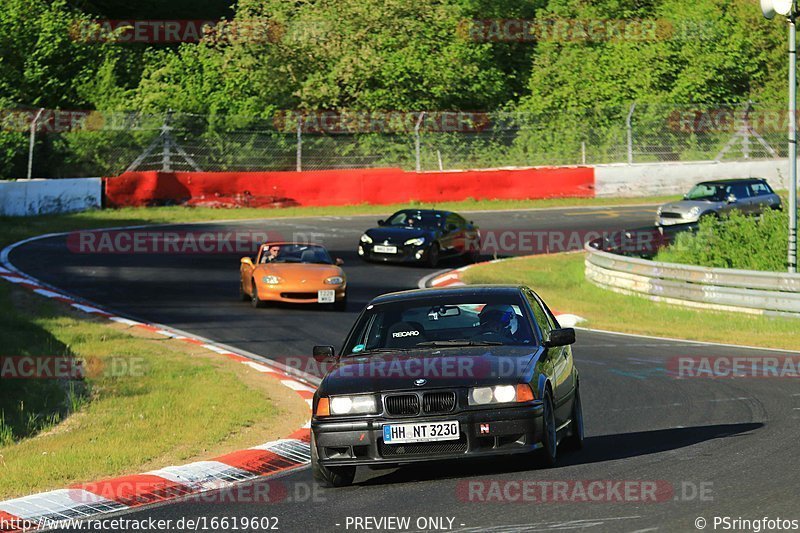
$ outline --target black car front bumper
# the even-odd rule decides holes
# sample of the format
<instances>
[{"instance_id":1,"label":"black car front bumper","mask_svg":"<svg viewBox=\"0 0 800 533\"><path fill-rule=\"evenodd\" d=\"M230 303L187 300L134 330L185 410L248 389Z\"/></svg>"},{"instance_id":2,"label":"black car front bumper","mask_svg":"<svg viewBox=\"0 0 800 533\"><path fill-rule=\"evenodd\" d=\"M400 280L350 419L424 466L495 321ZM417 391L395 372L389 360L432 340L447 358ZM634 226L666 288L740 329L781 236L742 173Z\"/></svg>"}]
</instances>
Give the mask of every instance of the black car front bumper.
<instances>
[{"instance_id":1,"label":"black car front bumper","mask_svg":"<svg viewBox=\"0 0 800 533\"><path fill-rule=\"evenodd\" d=\"M320 464L328 466L402 464L442 459L498 455L528 452L539 448L542 437L542 402L536 401L520 406L464 411L442 415L407 418L379 418L337 420L328 418L312 420L311 428ZM384 444L383 439L383 426L387 424L449 421L458 420L460 429L460 438L456 440L408 444Z\"/></svg>"},{"instance_id":2,"label":"black car front bumper","mask_svg":"<svg viewBox=\"0 0 800 533\"><path fill-rule=\"evenodd\" d=\"M399 263L417 263L427 260L429 246L426 244L421 246L403 245L390 244L398 249L396 253L379 253L374 251L373 244L359 243L358 252L359 256L368 261Z\"/></svg>"}]
</instances>

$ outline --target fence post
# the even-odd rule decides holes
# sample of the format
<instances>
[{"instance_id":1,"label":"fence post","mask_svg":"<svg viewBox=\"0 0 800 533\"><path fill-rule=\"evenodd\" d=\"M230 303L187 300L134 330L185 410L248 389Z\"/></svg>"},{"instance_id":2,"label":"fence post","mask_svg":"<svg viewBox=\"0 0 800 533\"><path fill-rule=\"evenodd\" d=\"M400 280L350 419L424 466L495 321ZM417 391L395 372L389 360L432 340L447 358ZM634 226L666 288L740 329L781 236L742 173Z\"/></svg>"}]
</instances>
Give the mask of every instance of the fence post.
<instances>
[{"instance_id":1,"label":"fence post","mask_svg":"<svg viewBox=\"0 0 800 533\"><path fill-rule=\"evenodd\" d=\"M635 102L631 104L629 112L626 119L627 137L627 154L628 164L633 164L633 148L632 125L632 118L636 104Z\"/></svg>"},{"instance_id":2,"label":"fence post","mask_svg":"<svg viewBox=\"0 0 800 533\"><path fill-rule=\"evenodd\" d=\"M585 141L581 141L581 156L582 164L586 166L586 145Z\"/></svg>"},{"instance_id":3,"label":"fence post","mask_svg":"<svg viewBox=\"0 0 800 533\"><path fill-rule=\"evenodd\" d=\"M31 123L29 141L28 167L27 168L27 178L28 180L32 179L32 174L33 158L37 123L42 114L46 110L41 107Z\"/></svg>"},{"instance_id":4,"label":"fence post","mask_svg":"<svg viewBox=\"0 0 800 533\"><path fill-rule=\"evenodd\" d=\"M302 117L298 114L297 125L297 130L296 134L297 138L296 159L296 171L301 173L302 169Z\"/></svg>"},{"instance_id":5,"label":"fence post","mask_svg":"<svg viewBox=\"0 0 800 533\"><path fill-rule=\"evenodd\" d=\"M419 116L414 129L415 133L415 150L416 168L416 172L421 172L421 150L420 129L422 122L424 118L425 112L421 112Z\"/></svg>"}]
</instances>

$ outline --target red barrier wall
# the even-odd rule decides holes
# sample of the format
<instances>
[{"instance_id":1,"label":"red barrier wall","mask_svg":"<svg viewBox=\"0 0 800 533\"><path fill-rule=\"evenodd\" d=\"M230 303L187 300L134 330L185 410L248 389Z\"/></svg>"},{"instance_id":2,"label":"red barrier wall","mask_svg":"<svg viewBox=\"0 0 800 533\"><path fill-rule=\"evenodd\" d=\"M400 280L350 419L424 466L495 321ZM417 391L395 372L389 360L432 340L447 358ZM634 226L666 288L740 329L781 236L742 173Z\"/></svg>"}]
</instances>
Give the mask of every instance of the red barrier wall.
<instances>
[{"instance_id":1,"label":"red barrier wall","mask_svg":"<svg viewBox=\"0 0 800 533\"><path fill-rule=\"evenodd\" d=\"M546 168L480 170L415 173L396 168L331 170L299 172L217 172L213 173L185 172L170 173L150 172L131 172L105 180L105 200L108 207L156 205L183 203L198 205L306 205L321 206L365 203L378 204L404 203L410 201L430 202L455 201L469 198L482 199L531 199L561 197L594 197L594 169L590 167L553 167Z\"/></svg>"}]
</instances>

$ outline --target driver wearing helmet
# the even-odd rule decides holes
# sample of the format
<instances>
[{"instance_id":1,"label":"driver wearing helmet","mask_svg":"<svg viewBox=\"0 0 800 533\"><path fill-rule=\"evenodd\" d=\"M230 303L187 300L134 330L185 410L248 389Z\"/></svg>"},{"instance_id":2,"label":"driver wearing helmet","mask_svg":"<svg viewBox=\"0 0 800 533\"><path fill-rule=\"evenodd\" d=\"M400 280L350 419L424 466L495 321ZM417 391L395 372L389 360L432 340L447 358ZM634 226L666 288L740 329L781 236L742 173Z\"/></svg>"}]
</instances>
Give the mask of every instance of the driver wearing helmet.
<instances>
[{"instance_id":1,"label":"driver wearing helmet","mask_svg":"<svg viewBox=\"0 0 800 533\"><path fill-rule=\"evenodd\" d=\"M497 336L504 340L511 342L518 342L519 322L518 317L512 306L506 305L491 304L485 306L479 314L480 326L483 335L490 336Z\"/></svg>"}]
</instances>

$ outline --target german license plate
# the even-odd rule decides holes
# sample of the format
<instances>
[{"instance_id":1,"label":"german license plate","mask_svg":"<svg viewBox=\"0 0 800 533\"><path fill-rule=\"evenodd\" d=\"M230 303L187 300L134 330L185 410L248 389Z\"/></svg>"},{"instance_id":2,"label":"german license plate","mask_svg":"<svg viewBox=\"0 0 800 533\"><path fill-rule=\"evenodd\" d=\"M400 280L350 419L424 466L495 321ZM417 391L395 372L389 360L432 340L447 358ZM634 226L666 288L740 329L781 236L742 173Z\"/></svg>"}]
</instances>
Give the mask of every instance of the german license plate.
<instances>
[{"instance_id":1,"label":"german license plate","mask_svg":"<svg viewBox=\"0 0 800 533\"><path fill-rule=\"evenodd\" d=\"M396 444L426 442L457 440L460 438L459 421L445 421L443 422L415 423L395 424L387 424L383 426L383 439L385 444Z\"/></svg>"},{"instance_id":2,"label":"german license plate","mask_svg":"<svg viewBox=\"0 0 800 533\"><path fill-rule=\"evenodd\" d=\"M318 303L335 303L335 290L318 290Z\"/></svg>"},{"instance_id":3,"label":"german license plate","mask_svg":"<svg viewBox=\"0 0 800 533\"><path fill-rule=\"evenodd\" d=\"M397 246L392 246L376 245L373 247L373 251L377 253L396 254L397 252Z\"/></svg>"}]
</instances>

